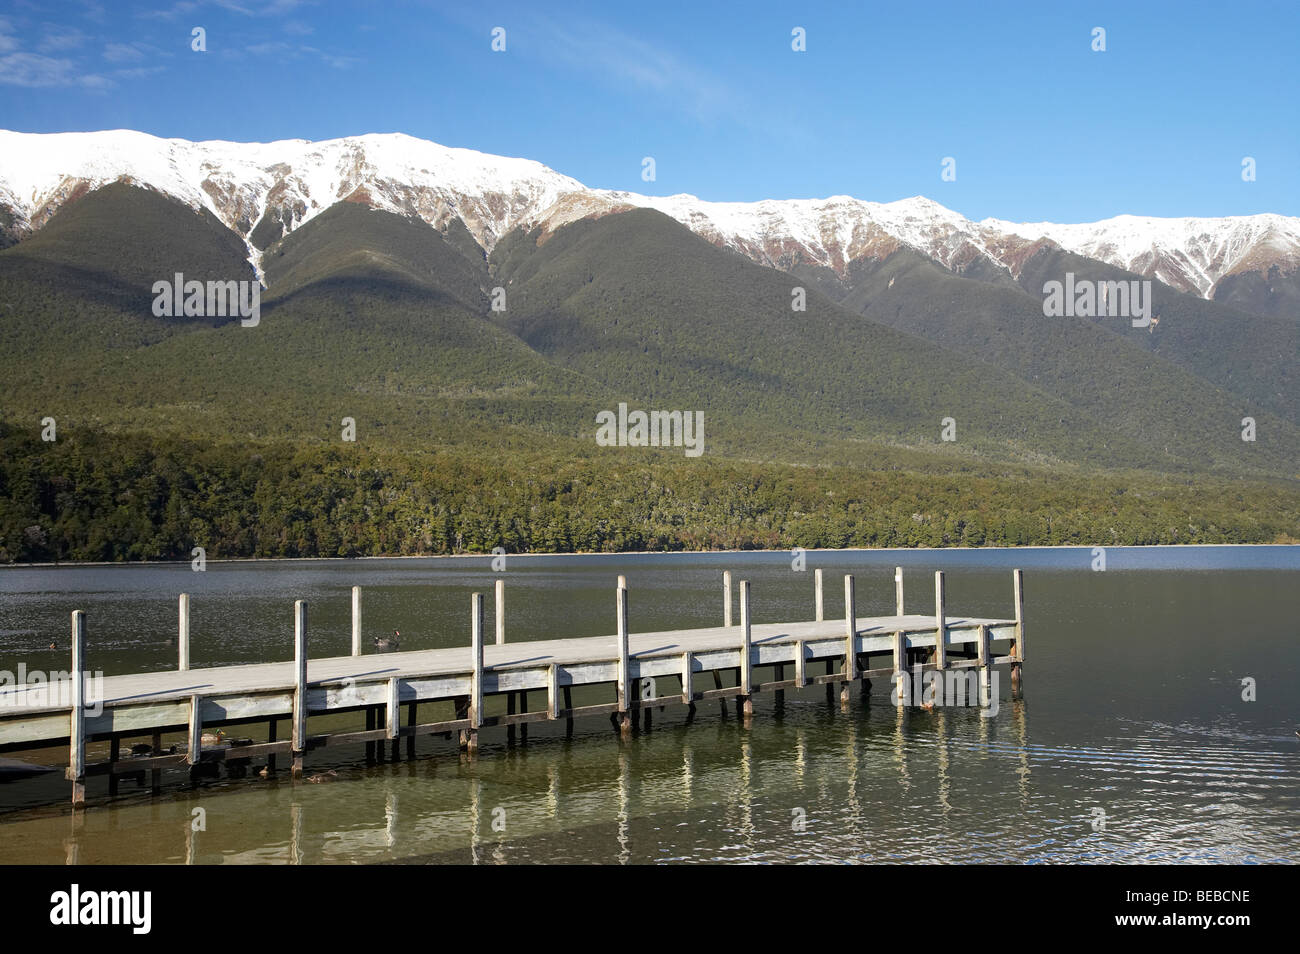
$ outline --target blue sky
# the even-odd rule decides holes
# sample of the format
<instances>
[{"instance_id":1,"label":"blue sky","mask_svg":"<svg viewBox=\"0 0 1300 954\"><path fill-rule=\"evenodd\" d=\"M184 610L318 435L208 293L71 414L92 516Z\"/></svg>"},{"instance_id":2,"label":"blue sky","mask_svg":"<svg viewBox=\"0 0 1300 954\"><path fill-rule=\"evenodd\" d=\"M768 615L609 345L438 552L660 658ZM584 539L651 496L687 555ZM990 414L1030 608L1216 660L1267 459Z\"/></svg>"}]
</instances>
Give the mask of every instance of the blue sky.
<instances>
[{"instance_id":1,"label":"blue sky","mask_svg":"<svg viewBox=\"0 0 1300 954\"><path fill-rule=\"evenodd\" d=\"M1118 214L1217 216L1271 211L1300 216L1300 3L1196 3L697 3L586 4L185 0L163 4L0 1L0 127L33 132L123 128L192 139L266 140L398 131L450 145L533 158L595 187L738 201L847 194L883 202L922 193L974 219L1089 221ZM191 51L192 28L206 29L207 53ZM656 182L640 179L644 156L656 158ZM1093 27L1106 29L1106 52L1093 52ZM492 29L505 28L506 52L492 51ZM956 181L941 181L943 158L955 158ZM794 27L806 30L806 52L790 48ZM1256 182L1242 181L1242 159L1256 161Z\"/></svg>"}]
</instances>

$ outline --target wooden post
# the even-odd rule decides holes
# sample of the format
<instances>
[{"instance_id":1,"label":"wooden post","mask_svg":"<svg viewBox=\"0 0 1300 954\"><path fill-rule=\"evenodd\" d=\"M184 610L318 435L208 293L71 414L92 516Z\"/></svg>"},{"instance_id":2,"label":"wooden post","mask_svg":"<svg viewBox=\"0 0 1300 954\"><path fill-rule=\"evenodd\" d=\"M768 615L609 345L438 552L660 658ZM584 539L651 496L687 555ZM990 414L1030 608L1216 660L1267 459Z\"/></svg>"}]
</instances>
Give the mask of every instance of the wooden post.
<instances>
[{"instance_id":1,"label":"wooden post","mask_svg":"<svg viewBox=\"0 0 1300 954\"><path fill-rule=\"evenodd\" d=\"M305 749L307 717L307 638L308 604L302 600L296 600L295 605L295 687L293 701L293 720L291 742L293 758L292 776L296 779L302 777L303 755Z\"/></svg>"},{"instance_id":2,"label":"wooden post","mask_svg":"<svg viewBox=\"0 0 1300 954\"><path fill-rule=\"evenodd\" d=\"M559 703L558 670L557 666L553 663L548 666L547 691L547 712L549 720L556 720L558 716Z\"/></svg>"},{"instance_id":3,"label":"wooden post","mask_svg":"<svg viewBox=\"0 0 1300 954\"><path fill-rule=\"evenodd\" d=\"M397 739L400 734L399 680L391 677L387 682L386 711L386 726L388 738Z\"/></svg>"},{"instance_id":4,"label":"wooden post","mask_svg":"<svg viewBox=\"0 0 1300 954\"><path fill-rule=\"evenodd\" d=\"M804 640L798 640L795 645L795 678L796 686L802 688L807 685L807 681L805 661L805 654L806 650Z\"/></svg>"},{"instance_id":5,"label":"wooden post","mask_svg":"<svg viewBox=\"0 0 1300 954\"><path fill-rule=\"evenodd\" d=\"M505 588L503 579L496 579L495 584L495 613L494 617L495 627L495 641L497 645L505 645Z\"/></svg>"},{"instance_id":6,"label":"wooden post","mask_svg":"<svg viewBox=\"0 0 1300 954\"><path fill-rule=\"evenodd\" d=\"M824 604L823 571L820 567L814 570L815 590L815 620L819 622L824 621Z\"/></svg>"},{"instance_id":7,"label":"wooden post","mask_svg":"<svg viewBox=\"0 0 1300 954\"><path fill-rule=\"evenodd\" d=\"M563 695L563 700L564 708L568 714L566 716L566 738L571 737L573 732L574 724L574 720L572 716L572 706L571 685L566 685L562 687Z\"/></svg>"},{"instance_id":8,"label":"wooden post","mask_svg":"<svg viewBox=\"0 0 1300 954\"><path fill-rule=\"evenodd\" d=\"M905 616L904 600L903 568L900 566L895 568L895 576L896 616Z\"/></svg>"},{"instance_id":9,"label":"wooden post","mask_svg":"<svg viewBox=\"0 0 1300 954\"><path fill-rule=\"evenodd\" d=\"M353 586L351 590L352 604L352 656L356 657L362 655L362 619L361 586Z\"/></svg>"},{"instance_id":10,"label":"wooden post","mask_svg":"<svg viewBox=\"0 0 1300 954\"><path fill-rule=\"evenodd\" d=\"M617 688L618 723L621 734L625 736L631 733L630 706L628 608L628 593L624 577L620 577L617 592L617 649L618 655Z\"/></svg>"},{"instance_id":11,"label":"wooden post","mask_svg":"<svg viewBox=\"0 0 1300 954\"><path fill-rule=\"evenodd\" d=\"M472 598L471 629L471 650L472 660L471 693L469 716L471 725L466 737L466 748L471 751L476 751L478 746L478 730L483 724L483 646L484 602L482 593L473 593Z\"/></svg>"},{"instance_id":12,"label":"wooden post","mask_svg":"<svg viewBox=\"0 0 1300 954\"><path fill-rule=\"evenodd\" d=\"M682 700L683 704L687 704L693 711L694 707L693 676L693 654L688 651L683 654L681 672Z\"/></svg>"},{"instance_id":13,"label":"wooden post","mask_svg":"<svg viewBox=\"0 0 1300 954\"><path fill-rule=\"evenodd\" d=\"M846 652L844 674L844 681L841 687L840 700L842 709L847 711L851 698L852 681L857 677L857 656L855 578L851 575L845 575L844 580L845 598Z\"/></svg>"},{"instance_id":14,"label":"wooden post","mask_svg":"<svg viewBox=\"0 0 1300 954\"><path fill-rule=\"evenodd\" d=\"M1014 660L1011 667L1012 687L1013 691L1017 691L1021 688L1022 674L1022 666L1024 659L1024 612L1023 589L1023 576L1022 569L1013 569L1014 602L1015 606L1015 643L1012 653Z\"/></svg>"},{"instance_id":15,"label":"wooden post","mask_svg":"<svg viewBox=\"0 0 1300 954\"><path fill-rule=\"evenodd\" d=\"M375 729L375 712L373 706L366 706L364 710L365 716L365 728L367 732L371 731ZM376 744L373 740L365 743L365 756L367 764L374 763L376 756Z\"/></svg>"},{"instance_id":16,"label":"wooden post","mask_svg":"<svg viewBox=\"0 0 1300 954\"><path fill-rule=\"evenodd\" d=\"M723 576L724 604L724 626L729 628L733 625L732 610L732 575L730 570L725 570Z\"/></svg>"},{"instance_id":17,"label":"wooden post","mask_svg":"<svg viewBox=\"0 0 1300 954\"><path fill-rule=\"evenodd\" d=\"M935 665L938 670L944 670L946 666L946 623L944 575L943 571L935 571L935 614L936 636Z\"/></svg>"},{"instance_id":18,"label":"wooden post","mask_svg":"<svg viewBox=\"0 0 1300 954\"><path fill-rule=\"evenodd\" d=\"M179 597L178 630L178 671L188 671L190 667L190 599L188 594L182 593Z\"/></svg>"},{"instance_id":19,"label":"wooden post","mask_svg":"<svg viewBox=\"0 0 1300 954\"><path fill-rule=\"evenodd\" d=\"M202 742L201 698L197 695L190 695L189 700L187 762L191 766L196 766L201 762Z\"/></svg>"},{"instance_id":20,"label":"wooden post","mask_svg":"<svg viewBox=\"0 0 1300 954\"><path fill-rule=\"evenodd\" d=\"M742 635L741 662L739 681L743 715L747 721L753 716L752 689L752 668L751 657L752 647L750 589L749 580L741 580L740 585L740 608Z\"/></svg>"},{"instance_id":21,"label":"wooden post","mask_svg":"<svg viewBox=\"0 0 1300 954\"><path fill-rule=\"evenodd\" d=\"M990 653L989 647L990 643L989 631L987 625L981 624L978 629L977 662L979 668L987 668L989 665Z\"/></svg>"},{"instance_id":22,"label":"wooden post","mask_svg":"<svg viewBox=\"0 0 1300 954\"><path fill-rule=\"evenodd\" d=\"M845 575L844 580L845 602L846 653L844 676L846 680L850 681L856 678L857 673L856 656L856 614L855 581L853 575Z\"/></svg>"},{"instance_id":23,"label":"wooden post","mask_svg":"<svg viewBox=\"0 0 1300 954\"><path fill-rule=\"evenodd\" d=\"M902 707L910 694L910 687L906 682L910 677L907 664L906 640L903 630L898 630L893 635L893 662L895 689L898 707Z\"/></svg>"},{"instance_id":24,"label":"wooden post","mask_svg":"<svg viewBox=\"0 0 1300 954\"><path fill-rule=\"evenodd\" d=\"M70 763L68 775L72 783L72 803L75 808L83 807L85 802L85 631L85 613L78 610L71 613L72 670L70 729Z\"/></svg>"}]
</instances>

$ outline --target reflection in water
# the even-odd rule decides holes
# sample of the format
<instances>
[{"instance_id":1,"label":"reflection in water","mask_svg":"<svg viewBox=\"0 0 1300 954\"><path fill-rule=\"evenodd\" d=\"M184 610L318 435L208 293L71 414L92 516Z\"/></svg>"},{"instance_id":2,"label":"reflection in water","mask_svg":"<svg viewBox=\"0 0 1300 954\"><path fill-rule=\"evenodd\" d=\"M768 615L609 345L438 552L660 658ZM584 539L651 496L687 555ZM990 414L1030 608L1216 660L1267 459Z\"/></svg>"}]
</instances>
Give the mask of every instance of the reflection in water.
<instances>
[{"instance_id":1,"label":"reflection in water","mask_svg":"<svg viewBox=\"0 0 1300 954\"><path fill-rule=\"evenodd\" d=\"M753 756L750 735L751 729L742 731L740 738L739 778L737 784L740 814L739 829L740 842L744 847L746 857L754 858L757 854L755 847L755 830L753 800L754 791L753 772Z\"/></svg>"},{"instance_id":2,"label":"reflection in water","mask_svg":"<svg viewBox=\"0 0 1300 954\"><path fill-rule=\"evenodd\" d=\"M952 810L950 798L951 781L949 759L949 748L947 736L947 714L945 708L937 707L931 714L934 720L934 730L937 746L936 766L938 775L938 801L946 818Z\"/></svg>"},{"instance_id":3,"label":"reflection in water","mask_svg":"<svg viewBox=\"0 0 1300 954\"><path fill-rule=\"evenodd\" d=\"M618 864L627 864L630 859L630 847L629 828L630 780L628 770L628 756L625 749L620 748L618 755L618 776L617 780L618 802L618 813L617 817L619 850L618 855Z\"/></svg>"},{"instance_id":4,"label":"reflection in water","mask_svg":"<svg viewBox=\"0 0 1300 954\"><path fill-rule=\"evenodd\" d=\"M289 853L291 865L300 865L304 863L303 839L303 832L304 812L301 803L295 801L290 804L291 835Z\"/></svg>"},{"instance_id":5,"label":"reflection in water","mask_svg":"<svg viewBox=\"0 0 1300 954\"><path fill-rule=\"evenodd\" d=\"M1259 836L1260 816L1296 804L1294 795L1278 804L1274 792L1300 790L1300 772L1288 754L1271 746L1250 751L1228 744L1187 746L1185 729L1154 738L1112 738L1085 745L1029 741L1026 702L1007 702L997 719L982 719L975 709L877 707L841 715L790 694L782 715L760 709L751 730L730 719L707 746L698 730L672 726L622 742L604 732L570 742L533 733L530 758L486 746L475 760L461 760L452 743L405 766L343 767L337 781L320 786L283 781L267 784L262 792L240 784L203 796L209 830L191 824L194 801L136 800L108 812L81 812L62 819L61 862L114 861L143 829L185 832L177 860L187 864L215 861L331 861L420 860L468 862L722 860L995 860L1005 857L1005 839L1025 826L1034 836L1017 855L1055 860L1213 860L1287 857L1291 849L1268 849ZM811 838L792 837L792 806L814 822ZM276 819L288 821L289 841L274 852ZM1100 804L1107 814L1105 830L1092 831L1090 811ZM1171 793L1193 807L1175 818L1167 811ZM1021 810L1008 822L1004 794L1017 796ZM325 855L307 857L308 840L323 847ZM376 786L383 792L382 813L374 812ZM263 807L249 812L250 798Z\"/></svg>"},{"instance_id":6,"label":"reflection in water","mask_svg":"<svg viewBox=\"0 0 1300 954\"><path fill-rule=\"evenodd\" d=\"M387 847L391 849L397 845L396 829L397 821L397 796L391 792L386 795L385 810L385 817L386 821L385 830L386 837L385 842Z\"/></svg>"}]
</instances>

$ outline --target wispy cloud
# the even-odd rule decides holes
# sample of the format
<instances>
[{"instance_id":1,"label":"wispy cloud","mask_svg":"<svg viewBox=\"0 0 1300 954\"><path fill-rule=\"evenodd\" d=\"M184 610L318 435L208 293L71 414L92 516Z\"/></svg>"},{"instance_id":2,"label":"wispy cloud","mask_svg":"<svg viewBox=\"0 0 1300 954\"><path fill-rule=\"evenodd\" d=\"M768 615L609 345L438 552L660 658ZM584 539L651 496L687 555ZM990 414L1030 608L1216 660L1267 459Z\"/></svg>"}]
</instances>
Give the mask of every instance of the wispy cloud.
<instances>
[{"instance_id":1,"label":"wispy cloud","mask_svg":"<svg viewBox=\"0 0 1300 954\"><path fill-rule=\"evenodd\" d=\"M360 58L337 54L308 45L296 44L281 40L273 40L246 45L242 51L230 51L228 55L239 56L245 54L260 57L274 56L283 59L300 59L304 57L313 57L336 69L347 69L364 61Z\"/></svg>"},{"instance_id":2,"label":"wispy cloud","mask_svg":"<svg viewBox=\"0 0 1300 954\"><path fill-rule=\"evenodd\" d=\"M709 124L722 116L744 117L744 96L722 77L696 64L668 47L637 37L598 20L573 16L561 20L540 14L516 13L505 19L509 50L556 67L584 73L632 92L652 96ZM484 23L479 13L439 8L440 13L465 27L481 31Z\"/></svg>"},{"instance_id":3,"label":"wispy cloud","mask_svg":"<svg viewBox=\"0 0 1300 954\"><path fill-rule=\"evenodd\" d=\"M273 0L267 3L253 4L238 3L233 0L215 0L216 5L225 9L248 16L261 17L282 16L293 12L305 4L305 0Z\"/></svg>"},{"instance_id":4,"label":"wispy cloud","mask_svg":"<svg viewBox=\"0 0 1300 954\"><path fill-rule=\"evenodd\" d=\"M19 51L0 55L0 84L31 88L66 87L77 86L89 89L104 89L111 85L111 81L101 75L82 73L72 60Z\"/></svg>"},{"instance_id":5,"label":"wispy cloud","mask_svg":"<svg viewBox=\"0 0 1300 954\"><path fill-rule=\"evenodd\" d=\"M134 44L120 43L113 42L106 45L103 52L103 58L109 62L118 63L132 62L144 59L145 53Z\"/></svg>"},{"instance_id":6,"label":"wispy cloud","mask_svg":"<svg viewBox=\"0 0 1300 954\"><path fill-rule=\"evenodd\" d=\"M113 88L119 79L134 79L160 72L165 67L140 65L103 71L88 65L89 50L82 56L81 50L94 38L73 26L44 24L35 32L35 42L22 39L12 19L0 17L0 85L32 89L67 88L103 92ZM144 43L110 43L103 47L103 59L112 64L129 64L167 54ZM87 9L93 18L94 6Z\"/></svg>"},{"instance_id":7,"label":"wispy cloud","mask_svg":"<svg viewBox=\"0 0 1300 954\"><path fill-rule=\"evenodd\" d=\"M37 45L37 50L42 53L60 52L80 48L89 40L89 36L80 30L73 27L58 25L46 25L41 39Z\"/></svg>"},{"instance_id":8,"label":"wispy cloud","mask_svg":"<svg viewBox=\"0 0 1300 954\"><path fill-rule=\"evenodd\" d=\"M140 11L136 15L143 18L160 19L171 21L199 11L204 8L218 8L245 16L259 18L284 16L292 13L309 4L307 0L272 0L268 2L258 3L233 0L177 0L169 6L154 10Z\"/></svg>"}]
</instances>

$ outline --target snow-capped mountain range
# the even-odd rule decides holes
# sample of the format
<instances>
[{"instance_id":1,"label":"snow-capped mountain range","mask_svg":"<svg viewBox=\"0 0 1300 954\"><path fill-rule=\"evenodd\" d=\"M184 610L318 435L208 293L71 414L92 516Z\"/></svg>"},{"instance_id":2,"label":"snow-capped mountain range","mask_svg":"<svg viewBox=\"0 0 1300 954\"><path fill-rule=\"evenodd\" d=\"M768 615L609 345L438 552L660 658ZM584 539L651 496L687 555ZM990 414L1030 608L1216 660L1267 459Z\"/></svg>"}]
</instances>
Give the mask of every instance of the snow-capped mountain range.
<instances>
[{"instance_id":1,"label":"snow-capped mountain range","mask_svg":"<svg viewBox=\"0 0 1300 954\"><path fill-rule=\"evenodd\" d=\"M132 130L34 135L0 130L0 228L17 240L42 226L63 204L104 185L121 181L155 190L212 213L245 240L251 262L258 267L262 249L336 203L347 200L421 219L440 229L458 217L486 252L515 227L552 231L577 219L642 207L660 210L715 244L737 250L762 264L786 268L801 264L826 266L843 276L853 260L880 258L908 246L958 272L984 258L1016 276L1023 262L1046 243L1163 281L1174 288L1212 299L1217 281L1235 273L1300 269L1300 218L1271 214L1218 218L1153 218L1122 216L1088 224L1014 223L991 219L975 222L922 196L882 204L844 196L737 203L704 201L689 195L659 197L590 188L537 162L453 148L399 134L375 134L318 142L288 140L262 144L162 139Z\"/></svg>"}]
</instances>

